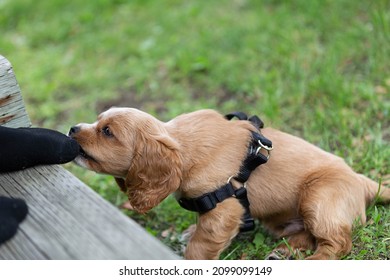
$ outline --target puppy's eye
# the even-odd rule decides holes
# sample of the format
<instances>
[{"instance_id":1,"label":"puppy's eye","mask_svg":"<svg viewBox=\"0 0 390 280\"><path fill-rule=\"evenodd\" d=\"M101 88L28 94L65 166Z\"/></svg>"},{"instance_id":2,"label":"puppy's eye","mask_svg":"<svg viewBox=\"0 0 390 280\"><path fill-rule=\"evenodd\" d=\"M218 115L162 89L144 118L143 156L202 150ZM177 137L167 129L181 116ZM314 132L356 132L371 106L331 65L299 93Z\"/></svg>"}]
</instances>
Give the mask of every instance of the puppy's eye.
<instances>
[{"instance_id":1,"label":"puppy's eye","mask_svg":"<svg viewBox=\"0 0 390 280\"><path fill-rule=\"evenodd\" d=\"M106 126L102 128L102 132L105 136L112 137L113 135L111 131L108 126Z\"/></svg>"}]
</instances>

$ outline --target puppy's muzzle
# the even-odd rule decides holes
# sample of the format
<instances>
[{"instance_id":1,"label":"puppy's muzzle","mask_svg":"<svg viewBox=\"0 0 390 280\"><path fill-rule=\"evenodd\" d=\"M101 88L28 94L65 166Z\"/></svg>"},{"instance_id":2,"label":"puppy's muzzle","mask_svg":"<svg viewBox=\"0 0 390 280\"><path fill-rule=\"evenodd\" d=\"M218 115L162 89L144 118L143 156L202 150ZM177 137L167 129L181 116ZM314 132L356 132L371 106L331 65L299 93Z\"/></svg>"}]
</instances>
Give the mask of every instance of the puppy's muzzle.
<instances>
[{"instance_id":1,"label":"puppy's muzzle","mask_svg":"<svg viewBox=\"0 0 390 280\"><path fill-rule=\"evenodd\" d=\"M72 127L71 127L68 133L68 135L69 137L74 139L77 141L76 137L77 135L81 130L81 125L76 125ZM79 143L79 156L80 156L85 159L90 160L97 161L85 151ZM77 161L78 157L77 159L76 157L76 163ZM80 164L79 162L78 164Z\"/></svg>"}]
</instances>

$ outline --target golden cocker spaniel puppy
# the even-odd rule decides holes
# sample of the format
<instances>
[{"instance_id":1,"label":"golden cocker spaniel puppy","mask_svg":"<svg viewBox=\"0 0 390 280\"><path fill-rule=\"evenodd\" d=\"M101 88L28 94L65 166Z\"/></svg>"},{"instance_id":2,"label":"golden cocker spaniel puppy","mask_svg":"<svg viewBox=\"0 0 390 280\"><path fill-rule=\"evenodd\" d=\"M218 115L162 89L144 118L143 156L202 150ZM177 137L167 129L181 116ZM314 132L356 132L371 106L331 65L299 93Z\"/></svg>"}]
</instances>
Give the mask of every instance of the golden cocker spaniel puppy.
<instances>
[{"instance_id":1,"label":"golden cocker spaniel puppy","mask_svg":"<svg viewBox=\"0 0 390 280\"><path fill-rule=\"evenodd\" d=\"M163 122L140 110L129 108L113 108L101 114L93 125L83 123L71 128L69 133L81 146L80 154L75 160L77 164L93 171L113 175L122 191L126 193L133 208L140 213L145 213L173 193L178 197L195 198L214 191L231 179L235 189L242 187L240 183L234 180L246 156L253 132L258 131L250 121L229 121L214 110L201 110L179 116L167 122ZM267 163L255 169L246 183L251 216L260 220L276 237L286 237L290 248L283 244L279 246L271 253L270 258L289 257L295 252L311 250L315 252L306 259L337 259L349 253L352 247L351 232L354 221L358 219L363 224L366 220L365 208L378 197L383 202L390 202L390 190L362 175L356 173L339 157L329 153L299 138L271 128L263 128L260 133L272 141L274 149ZM238 233L246 209L236 197L232 196L219 203L210 211L200 214L196 228L189 240L185 253L186 259L216 259Z\"/></svg>"}]
</instances>

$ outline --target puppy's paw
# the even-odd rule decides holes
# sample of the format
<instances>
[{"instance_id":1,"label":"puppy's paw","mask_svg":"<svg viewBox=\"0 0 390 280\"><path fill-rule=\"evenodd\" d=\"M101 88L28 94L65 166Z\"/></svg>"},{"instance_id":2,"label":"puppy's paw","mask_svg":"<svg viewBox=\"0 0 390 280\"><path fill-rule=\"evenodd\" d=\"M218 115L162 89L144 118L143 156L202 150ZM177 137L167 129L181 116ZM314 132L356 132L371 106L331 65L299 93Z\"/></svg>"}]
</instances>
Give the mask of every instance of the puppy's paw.
<instances>
[{"instance_id":1,"label":"puppy's paw","mask_svg":"<svg viewBox=\"0 0 390 280\"><path fill-rule=\"evenodd\" d=\"M295 258L290 254L291 253L282 249L274 249L266 258L266 260L294 260Z\"/></svg>"},{"instance_id":2,"label":"puppy's paw","mask_svg":"<svg viewBox=\"0 0 390 280\"><path fill-rule=\"evenodd\" d=\"M131 204L130 201L127 200L127 201L123 203L120 207L120 208L129 210L133 211L135 210Z\"/></svg>"},{"instance_id":3,"label":"puppy's paw","mask_svg":"<svg viewBox=\"0 0 390 280\"><path fill-rule=\"evenodd\" d=\"M284 245L280 245L280 246L274 249L266 258L266 260L302 260L306 256L306 252L302 251L304 250L296 249L288 248L288 247Z\"/></svg>"}]
</instances>

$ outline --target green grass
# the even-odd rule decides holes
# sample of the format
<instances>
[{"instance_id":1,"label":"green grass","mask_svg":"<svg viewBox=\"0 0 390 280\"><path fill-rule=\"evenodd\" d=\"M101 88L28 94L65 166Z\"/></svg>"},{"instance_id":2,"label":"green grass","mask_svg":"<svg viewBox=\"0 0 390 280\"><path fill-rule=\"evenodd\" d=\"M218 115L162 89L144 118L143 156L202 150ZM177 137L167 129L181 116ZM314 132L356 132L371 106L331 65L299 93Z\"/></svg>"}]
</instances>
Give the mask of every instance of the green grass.
<instances>
[{"instance_id":1,"label":"green grass","mask_svg":"<svg viewBox=\"0 0 390 280\"><path fill-rule=\"evenodd\" d=\"M390 145L390 2L386 0L367 1L339 0L297 0L289 1L267 0L152 1L98 0L93 1L59 0L42 1L24 0L0 0L0 53L11 61L21 87L30 117L35 125L57 129L65 133L72 124L95 121L97 113L112 105L138 107L155 115L162 120L167 120L181 113L201 108L214 108L224 113L239 110L260 115L267 125L276 127L304 138L327 150L343 157L356 170L376 179L389 173ZM354 249L347 259L390 259L389 206L378 206L368 209L369 226L354 228ZM182 245L179 239L181 231L197 220L194 215L179 208L171 197L144 217L126 211L148 230L177 251ZM262 258L280 241L272 239L259 225L257 231L238 237L221 258L235 259L246 258ZM117 206L126 199L119 192L111 177L93 174L68 163L68 168L105 198Z\"/></svg>"}]
</instances>

